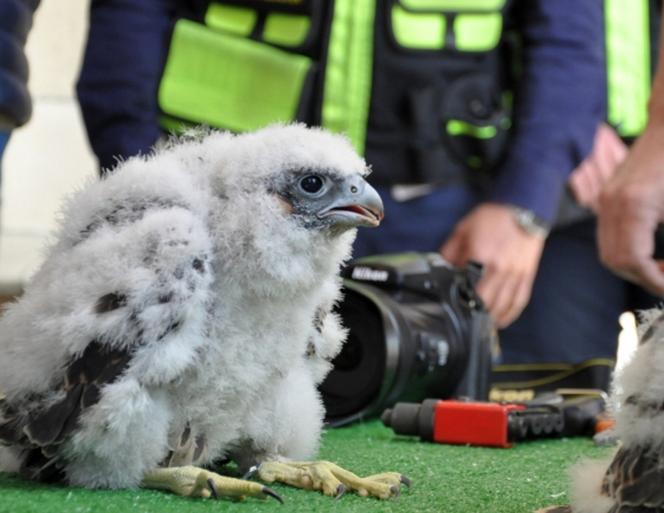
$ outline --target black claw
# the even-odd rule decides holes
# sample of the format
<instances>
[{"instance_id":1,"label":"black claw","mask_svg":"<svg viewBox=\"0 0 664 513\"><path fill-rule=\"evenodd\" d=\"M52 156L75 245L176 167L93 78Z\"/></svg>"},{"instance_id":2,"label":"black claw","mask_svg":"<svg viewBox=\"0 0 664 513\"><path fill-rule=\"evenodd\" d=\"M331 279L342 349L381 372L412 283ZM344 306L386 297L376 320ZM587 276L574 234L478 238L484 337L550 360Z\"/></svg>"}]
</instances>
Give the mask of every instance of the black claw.
<instances>
[{"instance_id":1,"label":"black claw","mask_svg":"<svg viewBox=\"0 0 664 513\"><path fill-rule=\"evenodd\" d=\"M347 491L346 487L343 484L339 484L337 488L337 493L335 497L335 500L338 500L342 498L346 492Z\"/></svg>"},{"instance_id":2,"label":"black claw","mask_svg":"<svg viewBox=\"0 0 664 513\"><path fill-rule=\"evenodd\" d=\"M207 481L208 486L214 499L217 500L219 499L219 494L216 486L212 478L209 478Z\"/></svg>"},{"instance_id":3,"label":"black claw","mask_svg":"<svg viewBox=\"0 0 664 513\"><path fill-rule=\"evenodd\" d=\"M267 487L263 487L262 492L264 494L268 496L272 497L278 501L282 504L284 504L284 502L281 496L271 489Z\"/></svg>"},{"instance_id":4,"label":"black claw","mask_svg":"<svg viewBox=\"0 0 664 513\"><path fill-rule=\"evenodd\" d=\"M390 490L392 494L395 498L400 496L400 489L398 486L394 485L390 487Z\"/></svg>"},{"instance_id":5,"label":"black claw","mask_svg":"<svg viewBox=\"0 0 664 513\"><path fill-rule=\"evenodd\" d=\"M403 475L401 475L400 478L400 482L410 489L411 488L412 482L409 478Z\"/></svg>"},{"instance_id":6,"label":"black claw","mask_svg":"<svg viewBox=\"0 0 664 513\"><path fill-rule=\"evenodd\" d=\"M260 466L261 465L255 465L251 467L250 467L248 471L243 475L242 479L244 480L248 480L255 476L259 470Z\"/></svg>"}]
</instances>

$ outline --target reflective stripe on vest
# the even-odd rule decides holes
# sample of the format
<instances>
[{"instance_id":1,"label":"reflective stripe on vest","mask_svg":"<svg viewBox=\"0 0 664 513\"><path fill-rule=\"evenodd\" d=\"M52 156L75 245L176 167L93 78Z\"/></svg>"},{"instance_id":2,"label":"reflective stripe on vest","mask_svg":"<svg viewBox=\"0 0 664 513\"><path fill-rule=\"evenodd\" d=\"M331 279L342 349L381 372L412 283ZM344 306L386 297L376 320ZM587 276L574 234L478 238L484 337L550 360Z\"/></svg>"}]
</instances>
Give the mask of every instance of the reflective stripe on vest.
<instances>
[{"instance_id":1,"label":"reflective stripe on vest","mask_svg":"<svg viewBox=\"0 0 664 513\"><path fill-rule=\"evenodd\" d=\"M271 13L267 16L263 33L263 40L269 43L285 46L294 47L302 45L310 29L310 20L308 16L291 14L277 13Z\"/></svg>"},{"instance_id":2,"label":"reflective stripe on vest","mask_svg":"<svg viewBox=\"0 0 664 513\"><path fill-rule=\"evenodd\" d=\"M615 126L620 136L631 137L638 136L645 127L647 120L647 104L650 92L651 78L649 10L648 0L605 0L604 6L605 12L608 106L608 122Z\"/></svg>"},{"instance_id":3,"label":"reflective stripe on vest","mask_svg":"<svg viewBox=\"0 0 664 513\"><path fill-rule=\"evenodd\" d=\"M299 48L314 36L309 33L315 24L305 9L299 11L261 10L236 3L211 3L204 16L205 24L179 18L175 26L167 61L159 88L159 105L163 112L162 126L171 130L181 124L178 120L232 130L237 132L253 130L278 121L308 120L309 106L302 98L320 102L317 114L323 127L347 135L358 152L364 154L371 97L376 0L334 0L326 58L324 62L322 92L314 91L311 78L316 71L316 63ZM394 24L392 34L415 49L443 48L460 52L491 52L501 39L506 0L393 0L388 17ZM473 125L472 120L452 118L444 128L448 135L488 141L496 135L497 128L489 124Z\"/></svg>"},{"instance_id":4,"label":"reflective stripe on vest","mask_svg":"<svg viewBox=\"0 0 664 513\"><path fill-rule=\"evenodd\" d=\"M333 131L346 134L359 154L364 154L366 133L371 91L373 52L373 33L375 9L375 1L335 0L333 19L327 57L322 112L322 126Z\"/></svg>"},{"instance_id":5,"label":"reflective stripe on vest","mask_svg":"<svg viewBox=\"0 0 664 513\"><path fill-rule=\"evenodd\" d=\"M500 41L503 27L503 17L501 11L505 5L505 0L398 0L391 7L390 17L392 32L397 43L403 47L418 50L437 50L448 49L466 52L482 52L494 49Z\"/></svg>"},{"instance_id":6,"label":"reflective stripe on vest","mask_svg":"<svg viewBox=\"0 0 664 513\"><path fill-rule=\"evenodd\" d=\"M303 43L310 29L310 20L308 16L291 13L284 13L274 12L267 15L262 34L262 41L283 46L296 47ZM253 30L258 17L256 12L253 8L222 4L212 2L209 6L205 16L205 24L212 28L229 32L247 38Z\"/></svg>"},{"instance_id":7,"label":"reflective stripe on vest","mask_svg":"<svg viewBox=\"0 0 664 513\"><path fill-rule=\"evenodd\" d=\"M254 27L257 20L257 12L253 9L231 5L220 4L212 2L209 6L205 16L205 24L209 27L246 37L250 35Z\"/></svg>"},{"instance_id":8,"label":"reflective stripe on vest","mask_svg":"<svg viewBox=\"0 0 664 513\"><path fill-rule=\"evenodd\" d=\"M254 130L278 121L286 122L295 119L300 102L301 91L311 65L311 59L303 55L288 53L273 47L252 40L214 31L203 25L186 19L179 19L175 26L168 58L159 89L159 105L167 115L196 123L229 129L237 132Z\"/></svg>"},{"instance_id":9,"label":"reflective stripe on vest","mask_svg":"<svg viewBox=\"0 0 664 513\"><path fill-rule=\"evenodd\" d=\"M400 0L405 7L412 9L425 9L445 11L475 11L500 10L505 3L505 0Z\"/></svg>"}]
</instances>

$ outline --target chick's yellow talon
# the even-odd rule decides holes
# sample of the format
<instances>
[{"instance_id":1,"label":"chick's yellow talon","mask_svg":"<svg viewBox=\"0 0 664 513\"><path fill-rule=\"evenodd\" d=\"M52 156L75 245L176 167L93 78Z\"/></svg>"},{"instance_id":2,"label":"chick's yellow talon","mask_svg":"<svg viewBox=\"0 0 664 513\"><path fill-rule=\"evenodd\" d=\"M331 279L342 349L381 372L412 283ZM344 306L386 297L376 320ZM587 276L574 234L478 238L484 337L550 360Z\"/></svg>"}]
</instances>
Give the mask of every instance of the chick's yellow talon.
<instances>
[{"instance_id":1,"label":"chick's yellow talon","mask_svg":"<svg viewBox=\"0 0 664 513\"><path fill-rule=\"evenodd\" d=\"M243 500L247 497L252 497L263 499L271 497L283 503L283 499L275 492L269 488L259 483L224 476L193 466L160 468L147 472L143 478L142 487L167 490L182 496L218 499L224 497L232 498L236 500Z\"/></svg>"},{"instance_id":2,"label":"chick's yellow talon","mask_svg":"<svg viewBox=\"0 0 664 513\"><path fill-rule=\"evenodd\" d=\"M409 488L411 483L409 479L397 472L388 472L365 477L361 477L333 463L325 461L305 462L291 462L269 461L261 464L258 468L257 474L260 479L266 482L279 482L303 489L320 491L324 494L338 500L348 491L354 491L359 495L365 497L369 496L381 499L397 498L400 494L402 483Z\"/></svg>"}]
</instances>

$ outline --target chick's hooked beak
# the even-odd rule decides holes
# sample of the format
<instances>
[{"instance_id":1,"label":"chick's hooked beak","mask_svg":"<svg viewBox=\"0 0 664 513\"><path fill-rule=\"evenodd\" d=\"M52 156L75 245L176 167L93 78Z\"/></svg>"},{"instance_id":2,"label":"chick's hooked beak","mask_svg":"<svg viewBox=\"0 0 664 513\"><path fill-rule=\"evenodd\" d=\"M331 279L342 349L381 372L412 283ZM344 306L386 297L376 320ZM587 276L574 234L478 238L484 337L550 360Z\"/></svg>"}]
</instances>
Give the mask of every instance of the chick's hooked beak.
<instances>
[{"instance_id":1,"label":"chick's hooked beak","mask_svg":"<svg viewBox=\"0 0 664 513\"><path fill-rule=\"evenodd\" d=\"M335 225L349 228L358 226L377 227L380 223L384 216L383 202L375 189L360 175L356 174L347 177L336 186L330 203L318 212L318 218L329 220Z\"/></svg>"}]
</instances>

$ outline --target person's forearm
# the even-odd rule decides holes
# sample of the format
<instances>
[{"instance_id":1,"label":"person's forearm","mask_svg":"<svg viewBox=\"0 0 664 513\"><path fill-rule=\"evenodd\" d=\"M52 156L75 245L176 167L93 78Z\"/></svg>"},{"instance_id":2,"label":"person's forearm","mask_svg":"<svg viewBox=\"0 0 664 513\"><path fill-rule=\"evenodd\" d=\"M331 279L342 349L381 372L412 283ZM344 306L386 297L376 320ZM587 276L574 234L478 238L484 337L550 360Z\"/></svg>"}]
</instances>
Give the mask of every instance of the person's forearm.
<instances>
[{"instance_id":1,"label":"person's forearm","mask_svg":"<svg viewBox=\"0 0 664 513\"><path fill-rule=\"evenodd\" d=\"M597 92L604 82L605 70L602 2L597 0L582 2L571 0L552 2L548 0L528 0L514 5L520 5L523 10L522 34L523 38L523 70L519 92L515 99L514 128L510 145L489 197L491 201L516 205L532 211L545 221L552 222L556 215L559 199L569 175L583 157L591 151L594 131L605 115L602 97Z\"/></svg>"}]
</instances>

